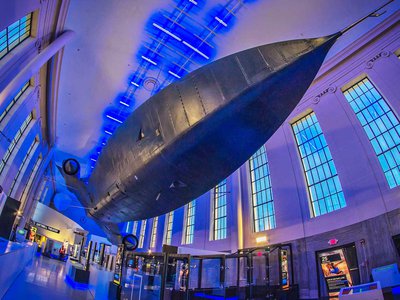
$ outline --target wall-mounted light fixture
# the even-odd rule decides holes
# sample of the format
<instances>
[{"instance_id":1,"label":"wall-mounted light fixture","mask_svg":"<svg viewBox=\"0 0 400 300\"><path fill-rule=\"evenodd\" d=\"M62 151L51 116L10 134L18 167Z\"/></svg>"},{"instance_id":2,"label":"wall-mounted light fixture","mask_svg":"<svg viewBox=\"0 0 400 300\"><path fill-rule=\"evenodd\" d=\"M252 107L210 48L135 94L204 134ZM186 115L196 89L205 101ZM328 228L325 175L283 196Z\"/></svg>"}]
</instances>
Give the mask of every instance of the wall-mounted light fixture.
<instances>
[{"instance_id":1,"label":"wall-mounted light fixture","mask_svg":"<svg viewBox=\"0 0 400 300\"><path fill-rule=\"evenodd\" d=\"M257 243L262 243L267 242L267 236L260 236L256 238L256 243L259 244Z\"/></svg>"}]
</instances>

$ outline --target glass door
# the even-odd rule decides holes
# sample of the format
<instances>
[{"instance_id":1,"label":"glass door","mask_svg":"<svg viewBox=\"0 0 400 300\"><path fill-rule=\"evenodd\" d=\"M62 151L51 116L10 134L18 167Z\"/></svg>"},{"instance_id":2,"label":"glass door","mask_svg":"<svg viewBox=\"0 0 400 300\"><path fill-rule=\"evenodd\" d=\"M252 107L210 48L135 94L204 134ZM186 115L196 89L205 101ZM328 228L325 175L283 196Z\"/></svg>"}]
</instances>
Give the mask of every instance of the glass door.
<instances>
[{"instance_id":1,"label":"glass door","mask_svg":"<svg viewBox=\"0 0 400 300\"><path fill-rule=\"evenodd\" d=\"M183 300L188 299L189 293L190 269L190 255L174 254L166 254L166 268L165 270L163 294L164 298L162 299L176 299Z\"/></svg>"},{"instance_id":2,"label":"glass door","mask_svg":"<svg viewBox=\"0 0 400 300\"><path fill-rule=\"evenodd\" d=\"M157 253L153 254L133 253L126 256L126 268L123 276L122 293L122 299L138 300L142 299L151 300L156 300L161 299L161 290L162 276L164 264L164 255Z\"/></svg>"},{"instance_id":3,"label":"glass door","mask_svg":"<svg viewBox=\"0 0 400 300\"><path fill-rule=\"evenodd\" d=\"M205 256L194 256L193 258L199 260L199 268L200 268L197 288L194 291L194 297L201 297L205 298L210 297L225 297L225 256L221 255L214 255L210 256L209 255Z\"/></svg>"}]
</instances>

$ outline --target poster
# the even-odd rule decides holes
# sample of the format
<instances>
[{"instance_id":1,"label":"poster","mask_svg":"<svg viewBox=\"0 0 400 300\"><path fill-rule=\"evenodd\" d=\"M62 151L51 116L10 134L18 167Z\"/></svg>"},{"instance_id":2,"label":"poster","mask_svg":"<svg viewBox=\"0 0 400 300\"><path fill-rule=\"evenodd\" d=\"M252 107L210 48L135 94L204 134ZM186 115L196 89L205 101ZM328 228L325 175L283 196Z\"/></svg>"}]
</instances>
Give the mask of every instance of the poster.
<instances>
[{"instance_id":1,"label":"poster","mask_svg":"<svg viewBox=\"0 0 400 300\"><path fill-rule=\"evenodd\" d=\"M321 253L319 254L319 258L323 275L325 279L328 290L329 296L337 296L341 288L346 287L352 286L352 281L350 273L346 259L344 255L343 249L338 249L332 251Z\"/></svg>"}]
</instances>

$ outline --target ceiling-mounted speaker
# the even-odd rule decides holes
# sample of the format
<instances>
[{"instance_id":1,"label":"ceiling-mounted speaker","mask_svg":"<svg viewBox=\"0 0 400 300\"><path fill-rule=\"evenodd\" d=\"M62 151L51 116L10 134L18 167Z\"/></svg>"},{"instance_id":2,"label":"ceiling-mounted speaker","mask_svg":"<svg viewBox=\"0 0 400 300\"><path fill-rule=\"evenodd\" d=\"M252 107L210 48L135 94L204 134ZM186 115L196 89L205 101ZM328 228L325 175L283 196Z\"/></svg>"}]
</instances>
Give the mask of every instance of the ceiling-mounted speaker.
<instances>
[{"instance_id":1,"label":"ceiling-mounted speaker","mask_svg":"<svg viewBox=\"0 0 400 300\"><path fill-rule=\"evenodd\" d=\"M65 160L64 160L62 165L64 173L65 173L68 175L75 175L79 172L80 168L80 164L79 163L76 159L72 158L70 158Z\"/></svg>"}]
</instances>

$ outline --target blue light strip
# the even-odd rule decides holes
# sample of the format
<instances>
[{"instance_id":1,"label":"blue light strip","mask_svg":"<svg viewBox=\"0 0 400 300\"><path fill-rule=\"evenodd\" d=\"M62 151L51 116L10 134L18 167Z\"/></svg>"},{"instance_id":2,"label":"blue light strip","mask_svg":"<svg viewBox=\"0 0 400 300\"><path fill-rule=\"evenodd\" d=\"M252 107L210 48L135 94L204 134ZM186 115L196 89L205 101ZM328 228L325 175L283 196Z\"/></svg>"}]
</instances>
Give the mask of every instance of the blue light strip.
<instances>
[{"instance_id":1,"label":"blue light strip","mask_svg":"<svg viewBox=\"0 0 400 300\"><path fill-rule=\"evenodd\" d=\"M131 85L132 84L137 87L139 87L139 84L135 82L131 81Z\"/></svg>"},{"instance_id":2,"label":"blue light strip","mask_svg":"<svg viewBox=\"0 0 400 300\"><path fill-rule=\"evenodd\" d=\"M104 130L105 133L109 135L112 135L113 133L107 130Z\"/></svg>"},{"instance_id":3,"label":"blue light strip","mask_svg":"<svg viewBox=\"0 0 400 300\"><path fill-rule=\"evenodd\" d=\"M106 117L121 124L124 123L122 121L118 119L107 114Z\"/></svg>"},{"instance_id":4,"label":"blue light strip","mask_svg":"<svg viewBox=\"0 0 400 300\"><path fill-rule=\"evenodd\" d=\"M157 63L152 60L151 59L146 57L142 55L141 57L143 57L141 58L148 62L156 66L157 66Z\"/></svg>"},{"instance_id":5,"label":"blue light strip","mask_svg":"<svg viewBox=\"0 0 400 300\"><path fill-rule=\"evenodd\" d=\"M209 59L209 57L196 48L185 41L182 42L182 43L194 51L202 56L207 59Z\"/></svg>"},{"instance_id":6,"label":"blue light strip","mask_svg":"<svg viewBox=\"0 0 400 300\"><path fill-rule=\"evenodd\" d=\"M127 107L130 107L130 105L122 101L118 101L121 102L119 103Z\"/></svg>"},{"instance_id":7,"label":"blue light strip","mask_svg":"<svg viewBox=\"0 0 400 300\"><path fill-rule=\"evenodd\" d=\"M218 17L216 15L215 19L221 24L226 27L228 26L227 23L226 23Z\"/></svg>"},{"instance_id":8,"label":"blue light strip","mask_svg":"<svg viewBox=\"0 0 400 300\"><path fill-rule=\"evenodd\" d=\"M165 33L169 35L175 39L179 41L182 41L182 39L177 36L169 31L165 29L159 25L155 23L153 23L153 26L157 28Z\"/></svg>"},{"instance_id":9,"label":"blue light strip","mask_svg":"<svg viewBox=\"0 0 400 300\"><path fill-rule=\"evenodd\" d=\"M81 290L88 290L90 286L89 284L79 283L75 281L67 274L65 277L65 282L74 289Z\"/></svg>"},{"instance_id":10,"label":"blue light strip","mask_svg":"<svg viewBox=\"0 0 400 300\"><path fill-rule=\"evenodd\" d=\"M168 73L177 78L180 79L181 77L175 73L169 70Z\"/></svg>"}]
</instances>

